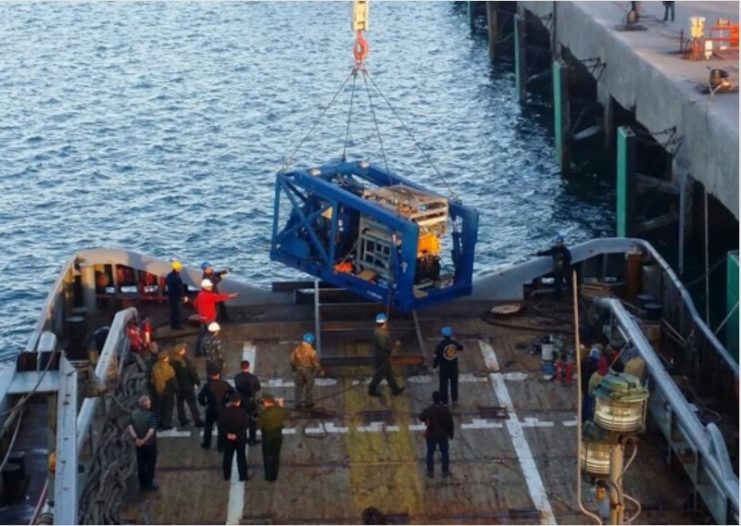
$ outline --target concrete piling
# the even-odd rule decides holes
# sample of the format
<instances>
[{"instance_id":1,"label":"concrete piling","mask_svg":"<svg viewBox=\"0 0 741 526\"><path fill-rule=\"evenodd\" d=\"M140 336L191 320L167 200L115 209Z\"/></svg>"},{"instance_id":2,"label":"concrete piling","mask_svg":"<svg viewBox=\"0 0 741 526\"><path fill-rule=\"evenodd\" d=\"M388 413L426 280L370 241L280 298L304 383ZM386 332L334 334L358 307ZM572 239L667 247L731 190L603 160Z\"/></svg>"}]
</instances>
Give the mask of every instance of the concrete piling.
<instances>
[{"instance_id":1,"label":"concrete piling","mask_svg":"<svg viewBox=\"0 0 741 526\"><path fill-rule=\"evenodd\" d=\"M497 11L498 7L498 2L490 1L486 3L487 28L488 32L489 48L490 59L493 61L497 56L497 44L499 37L498 15Z\"/></svg>"},{"instance_id":2,"label":"concrete piling","mask_svg":"<svg viewBox=\"0 0 741 526\"><path fill-rule=\"evenodd\" d=\"M568 84L568 66L564 60L560 59L553 62L552 66L554 123L555 149L556 157L563 174L569 173L571 160L571 137L570 108Z\"/></svg>"},{"instance_id":3,"label":"concrete piling","mask_svg":"<svg viewBox=\"0 0 741 526\"><path fill-rule=\"evenodd\" d=\"M617 131L617 236L622 237L629 237L632 233L632 222L635 199L635 165L636 135L628 126L620 126Z\"/></svg>"},{"instance_id":4,"label":"concrete piling","mask_svg":"<svg viewBox=\"0 0 741 526\"><path fill-rule=\"evenodd\" d=\"M527 73L526 50L527 48L526 21L524 13L518 12L515 18L514 29L515 33L515 67L516 89L520 103L524 104L527 100Z\"/></svg>"}]
</instances>

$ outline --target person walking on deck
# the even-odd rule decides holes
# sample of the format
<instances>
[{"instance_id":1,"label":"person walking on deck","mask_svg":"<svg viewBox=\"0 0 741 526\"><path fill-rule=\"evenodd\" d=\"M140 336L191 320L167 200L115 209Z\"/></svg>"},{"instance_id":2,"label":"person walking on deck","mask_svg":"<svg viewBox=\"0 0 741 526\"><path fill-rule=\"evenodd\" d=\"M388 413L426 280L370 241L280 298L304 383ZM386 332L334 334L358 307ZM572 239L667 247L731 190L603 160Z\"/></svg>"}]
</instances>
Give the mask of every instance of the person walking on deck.
<instances>
[{"instance_id":1,"label":"person walking on deck","mask_svg":"<svg viewBox=\"0 0 741 526\"><path fill-rule=\"evenodd\" d=\"M311 333L305 333L301 343L295 347L290 357L290 364L294 373L295 389L295 406L298 410L304 407L308 409L314 406L313 399L313 389L315 377L320 368L319 359L313 345L315 341L315 336Z\"/></svg>"},{"instance_id":2,"label":"person walking on deck","mask_svg":"<svg viewBox=\"0 0 741 526\"><path fill-rule=\"evenodd\" d=\"M375 317L376 325L373 334L373 346L374 352L373 356L375 372L369 385L368 392L369 396L381 397L378 387L382 379L386 379L395 396L400 394L406 389L398 385L392 371L391 362L391 356L394 349L400 347L400 341L392 342L386 314L380 313Z\"/></svg>"},{"instance_id":3,"label":"person walking on deck","mask_svg":"<svg viewBox=\"0 0 741 526\"><path fill-rule=\"evenodd\" d=\"M552 247L546 250L537 252L535 255L540 256L550 256L553 261L553 269L555 293L556 299L561 299L562 295L562 287L564 279L568 287L569 295L572 287L571 264L571 254L569 249L565 246L563 236L559 235L554 240Z\"/></svg>"},{"instance_id":4,"label":"person walking on deck","mask_svg":"<svg viewBox=\"0 0 741 526\"><path fill-rule=\"evenodd\" d=\"M236 391L241 395L242 401L242 406L247 414L249 419L249 438L248 443L253 446L259 442L256 437L257 421L258 415L257 396L261 389L261 385L257 376L250 372L251 363L247 360L242 360L240 366L241 372L236 375L234 379L234 386Z\"/></svg>"},{"instance_id":5,"label":"person walking on deck","mask_svg":"<svg viewBox=\"0 0 741 526\"><path fill-rule=\"evenodd\" d=\"M217 317L217 303L221 302L237 297L239 293L221 294L214 292L214 287L213 282L209 279L203 279L201 282L201 290L192 303L197 312L201 325L196 345L196 356L202 356L203 349L202 348L203 340L207 333L207 329L210 324L216 321Z\"/></svg>"},{"instance_id":6,"label":"person walking on deck","mask_svg":"<svg viewBox=\"0 0 741 526\"><path fill-rule=\"evenodd\" d=\"M664 14L663 21L668 21L670 15L672 23L675 19L675 1L663 1L662 3L664 7Z\"/></svg>"},{"instance_id":7,"label":"person walking on deck","mask_svg":"<svg viewBox=\"0 0 741 526\"><path fill-rule=\"evenodd\" d=\"M189 423L185 411L185 403L187 403L190 410L191 417L194 422L196 427L203 427L204 423L201 419L200 414L196 400L195 387L200 386L200 380L193 364L187 354L187 344L183 343L176 344L171 360L171 364L175 372L177 387L177 410L178 416L181 426L185 426Z\"/></svg>"},{"instance_id":8,"label":"person walking on deck","mask_svg":"<svg viewBox=\"0 0 741 526\"><path fill-rule=\"evenodd\" d=\"M218 287L224 276L230 272L229 268L215 272L213 265L209 261L204 261L201 265L202 272L202 279L209 279L213 284L213 292L218 293ZM223 323L230 321L226 307L223 301L219 301L217 304L218 314L217 319Z\"/></svg>"},{"instance_id":9,"label":"person walking on deck","mask_svg":"<svg viewBox=\"0 0 741 526\"><path fill-rule=\"evenodd\" d=\"M156 435L157 423L155 415L151 410L151 400L149 396L143 394L138 401L138 407L131 415L127 429L128 433L134 441L136 454L139 487L143 491L150 491L157 490L158 486L154 481L157 456L157 439Z\"/></svg>"},{"instance_id":10,"label":"person walking on deck","mask_svg":"<svg viewBox=\"0 0 741 526\"><path fill-rule=\"evenodd\" d=\"M425 438L427 447L426 464L427 476L431 479L434 475L434 454L436 449L439 448L442 456L442 473L444 477L450 476L449 463L449 440L452 440L454 436L454 422L450 410L442 403L441 394L435 390L432 395L433 403L421 412L419 417L426 425Z\"/></svg>"},{"instance_id":11,"label":"person walking on deck","mask_svg":"<svg viewBox=\"0 0 741 526\"><path fill-rule=\"evenodd\" d=\"M262 434L262 450L264 466L265 480L273 482L277 480L280 463L280 456L282 444L282 437L283 423L287 415L282 398L277 400L270 394L266 393L263 396L264 410L258 420L258 427L260 427Z\"/></svg>"},{"instance_id":12,"label":"person walking on deck","mask_svg":"<svg viewBox=\"0 0 741 526\"><path fill-rule=\"evenodd\" d=\"M219 427L225 438L225 445L222 465L224 480L230 480L232 471L232 459L236 453L236 457L239 476L239 481L244 481L248 479L246 454L245 449L247 441L248 416L244 410L240 406L242 401L241 397L238 393L234 393L230 396L225 408L223 408L219 416Z\"/></svg>"},{"instance_id":13,"label":"person walking on deck","mask_svg":"<svg viewBox=\"0 0 741 526\"><path fill-rule=\"evenodd\" d=\"M207 370L209 376L209 380L203 387L199 393L198 398L198 402L205 407L205 418L203 438L201 445L203 449L210 449L214 424L217 424L217 451L224 451L224 437L222 431L218 426L219 416L228 398L233 392L232 387L225 381L221 379L221 371L211 368Z\"/></svg>"},{"instance_id":14,"label":"person walking on deck","mask_svg":"<svg viewBox=\"0 0 741 526\"><path fill-rule=\"evenodd\" d=\"M170 307L170 326L172 330L178 330L183 328L182 321L182 306L185 288L180 273L183 264L176 260L171 262L171 272L166 275L166 286Z\"/></svg>"},{"instance_id":15,"label":"person walking on deck","mask_svg":"<svg viewBox=\"0 0 741 526\"><path fill-rule=\"evenodd\" d=\"M156 414L161 430L167 430L173 427L172 420L176 389L175 371L171 365L169 353L160 350L157 356L157 362L153 365L152 372L152 382L156 399Z\"/></svg>"},{"instance_id":16,"label":"person walking on deck","mask_svg":"<svg viewBox=\"0 0 741 526\"><path fill-rule=\"evenodd\" d=\"M441 330L442 340L437 344L433 360L433 369L439 367L439 391L441 398L441 402L446 405L448 404L448 389L450 389L450 398L453 405L457 405L458 399L458 380L459 376L458 353L463 350L463 346L458 342L452 338L453 334L452 328L446 326Z\"/></svg>"}]
</instances>

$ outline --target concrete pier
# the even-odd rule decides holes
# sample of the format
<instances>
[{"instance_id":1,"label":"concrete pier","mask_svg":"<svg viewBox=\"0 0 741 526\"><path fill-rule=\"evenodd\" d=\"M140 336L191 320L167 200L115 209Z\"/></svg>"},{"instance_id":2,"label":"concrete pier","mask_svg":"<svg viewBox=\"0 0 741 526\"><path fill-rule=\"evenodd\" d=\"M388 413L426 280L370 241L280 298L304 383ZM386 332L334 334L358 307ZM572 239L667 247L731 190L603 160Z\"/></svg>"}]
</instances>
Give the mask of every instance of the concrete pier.
<instances>
[{"instance_id":1,"label":"concrete pier","mask_svg":"<svg viewBox=\"0 0 741 526\"><path fill-rule=\"evenodd\" d=\"M601 101L611 98L622 107L635 113L636 120L652 133L676 127L676 136L683 139L673 161L673 175L675 182L687 177L699 182L738 220L739 208L738 148L739 144L739 93L706 95L699 92L698 86L707 84L710 68L720 68L729 72L734 83L738 84L738 59L699 61L683 60L679 54L680 31L689 34L689 17L706 16L706 33L719 17L738 21L738 2L681 2L676 4L676 22L663 22L663 7L661 2L641 2L641 23L647 31L620 31L615 27L624 23L629 2L519 2L520 6L537 17L553 17L556 45L566 47L578 61L597 57L607 65L597 82ZM656 136L660 143L666 137Z\"/></svg>"}]
</instances>

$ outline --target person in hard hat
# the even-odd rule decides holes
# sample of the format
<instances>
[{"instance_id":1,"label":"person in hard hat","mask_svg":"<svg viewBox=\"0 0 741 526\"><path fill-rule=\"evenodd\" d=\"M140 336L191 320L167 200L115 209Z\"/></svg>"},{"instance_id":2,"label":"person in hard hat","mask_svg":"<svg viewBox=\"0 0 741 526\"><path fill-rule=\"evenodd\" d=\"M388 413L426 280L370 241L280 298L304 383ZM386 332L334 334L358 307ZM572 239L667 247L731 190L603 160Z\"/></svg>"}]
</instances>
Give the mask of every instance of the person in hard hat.
<instances>
[{"instance_id":1,"label":"person in hard hat","mask_svg":"<svg viewBox=\"0 0 741 526\"><path fill-rule=\"evenodd\" d=\"M265 480L272 482L277 481L280 463L280 456L282 445L282 433L284 420L287 416L287 411L284 407L283 399L276 399L269 393L263 394L263 402L264 410L260 415L258 421L258 426L261 430L262 436L262 451L264 467Z\"/></svg>"},{"instance_id":2,"label":"person in hard hat","mask_svg":"<svg viewBox=\"0 0 741 526\"><path fill-rule=\"evenodd\" d=\"M202 342L202 356L205 356L206 365L223 372L224 361L221 349L221 341L219 336L221 328L218 322L211 322L207 328L207 333Z\"/></svg>"},{"instance_id":3,"label":"person in hard hat","mask_svg":"<svg viewBox=\"0 0 741 526\"><path fill-rule=\"evenodd\" d=\"M213 291L214 286L212 281L205 277L201 282L201 290L191 304L196 308L201 325L196 344L196 356L201 356L203 352L203 340L208 331L208 327L211 323L216 322L217 316L217 302L224 301L237 297L238 293L221 294Z\"/></svg>"},{"instance_id":4,"label":"person in hard hat","mask_svg":"<svg viewBox=\"0 0 741 526\"><path fill-rule=\"evenodd\" d=\"M213 291L217 293L219 292L218 287L224 276L229 273L231 269L224 269L219 271L215 271L213 266L209 261L205 261L201 264L202 274L202 279L209 279L213 284ZM218 314L217 319L222 322L226 322L230 321L226 307L222 300L217 303Z\"/></svg>"},{"instance_id":5,"label":"person in hard hat","mask_svg":"<svg viewBox=\"0 0 741 526\"><path fill-rule=\"evenodd\" d=\"M187 402L195 427L203 427L204 423L201 419L199 410L196 402L195 387L200 386L200 379L193 364L187 354L187 344L180 343L176 345L171 357L170 362L175 372L177 387L176 400L177 398L177 413L181 426L185 427L189 422L186 415L185 408Z\"/></svg>"},{"instance_id":6,"label":"person in hard hat","mask_svg":"<svg viewBox=\"0 0 741 526\"><path fill-rule=\"evenodd\" d=\"M373 333L373 346L374 352L373 356L375 372L369 385L368 392L369 396L381 397L378 387L382 379L386 379L395 397L404 391L405 387L400 387L397 383L391 367L391 356L394 348L400 346L400 341L392 342L390 332L388 325L388 318L386 314L380 313L375 317L376 326Z\"/></svg>"},{"instance_id":7,"label":"person in hard hat","mask_svg":"<svg viewBox=\"0 0 741 526\"><path fill-rule=\"evenodd\" d=\"M563 236L559 235L554 240L552 247L546 250L535 253L538 256L550 256L553 260L553 269L555 292L556 299L561 299L562 295L562 285L565 278L569 292L572 286L571 273L571 254L569 249L565 246Z\"/></svg>"},{"instance_id":8,"label":"person in hard hat","mask_svg":"<svg viewBox=\"0 0 741 526\"><path fill-rule=\"evenodd\" d=\"M432 395L433 404L424 409L419 415L419 419L426 424L425 437L427 447L426 464L426 470L428 478L433 478L434 474L434 454L437 448L440 449L442 460L442 474L444 478L450 476L449 464L449 440L452 440L454 435L454 423L452 415L447 406L443 403L441 393L434 391Z\"/></svg>"},{"instance_id":9,"label":"person in hard hat","mask_svg":"<svg viewBox=\"0 0 741 526\"><path fill-rule=\"evenodd\" d=\"M213 427L217 423L217 451L224 451L225 439L221 430L218 426L219 416L233 390L229 384L221 378L221 372L214 368L207 367L207 372L209 379L199 392L198 399L199 404L205 407L205 418L203 438L201 445L202 448L208 450L211 446Z\"/></svg>"},{"instance_id":10,"label":"person in hard hat","mask_svg":"<svg viewBox=\"0 0 741 526\"><path fill-rule=\"evenodd\" d=\"M170 358L169 353L165 352L158 352L157 360L152 369L152 382L156 399L156 414L161 430L173 429L172 420L176 388L175 371L169 362Z\"/></svg>"},{"instance_id":11,"label":"person in hard hat","mask_svg":"<svg viewBox=\"0 0 741 526\"><path fill-rule=\"evenodd\" d=\"M450 399L455 407L458 402L458 380L459 374L458 357L458 353L463 351L463 346L458 342L452 338L453 332L452 327L446 326L441 330L442 340L437 344L433 360L433 369L439 368L439 391L442 403L448 405L448 389L450 389Z\"/></svg>"},{"instance_id":12,"label":"person in hard hat","mask_svg":"<svg viewBox=\"0 0 741 526\"><path fill-rule=\"evenodd\" d=\"M294 373L295 389L295 406L297 409L313 407L313 389L315 377L320 368L319 360L315 349L314 348L315 336L311 333L305 333L301 343L295 347L290 357L290 364Z\"/></svg>"},{"instance_id":13,"label":"person in hard hat","mask_svg":"<svg viewBox=\"0 0 741 526\"><path fill-rule=\"evenodd\" d=\"M257 399L258 395L261 390L261 385L257 376L250 372L251 363L247 360L242 360L240 364L240 372L234 378L234 388L242 397L242 405L249 418L249 437L248 444L253 445L259 443L256 437L258 411Z\"/></svg>"},{"instance_id":14,"label":"person in hard hat","mask_svg":"<svg viewBox=\"0 0 741 526\"><path fill-rule=\"evenodd\" d=\"M171 272L166 275L166 284L167 294L170 305L170 325L171 329L176 330L182 329L182 318L181 305L183 302L185 288L180 273L182 269L182 263L176 260L171 262Z\"/></svg>"}]
</instances>

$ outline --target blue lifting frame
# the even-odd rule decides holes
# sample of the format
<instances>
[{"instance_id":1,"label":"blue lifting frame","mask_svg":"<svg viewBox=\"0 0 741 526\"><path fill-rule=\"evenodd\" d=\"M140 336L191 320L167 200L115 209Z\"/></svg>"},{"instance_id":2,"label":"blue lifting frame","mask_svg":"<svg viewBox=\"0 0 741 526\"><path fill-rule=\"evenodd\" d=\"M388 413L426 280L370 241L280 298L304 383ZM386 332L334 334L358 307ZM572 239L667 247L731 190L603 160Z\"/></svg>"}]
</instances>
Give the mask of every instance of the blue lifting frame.
<instances>
[{"instance_id":1,"label":"blue lifting frame","mask_svg":"<svg viewBox=\"0 0 741 526\"><path fill-rule=\"evenodd\" d=\"M436 197L443 197L399 176L364 161L333 163L310 169L301 169L277 175L274 205L273 230L270 257L275 260L366 298L405 312L471 294L474 253L478 229L478 212L448 198L448 215L454 226L452 230L452 262L455 269L451 282L444 287L430 286L415 291L415 278L419 232L419 225L393 210L361 196L363 189L397 185L403 185ZM390 271L392 277L388 280L366 280L352 272L337 271L336 267L356 244L358 236L358 223L361 216L381 225L393 233L393 240L400 240L390 252ZM281 197L286 198L290 211L288 217L281 217Z\"/></svg>"}]
</instances>

